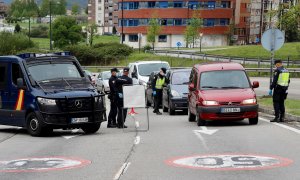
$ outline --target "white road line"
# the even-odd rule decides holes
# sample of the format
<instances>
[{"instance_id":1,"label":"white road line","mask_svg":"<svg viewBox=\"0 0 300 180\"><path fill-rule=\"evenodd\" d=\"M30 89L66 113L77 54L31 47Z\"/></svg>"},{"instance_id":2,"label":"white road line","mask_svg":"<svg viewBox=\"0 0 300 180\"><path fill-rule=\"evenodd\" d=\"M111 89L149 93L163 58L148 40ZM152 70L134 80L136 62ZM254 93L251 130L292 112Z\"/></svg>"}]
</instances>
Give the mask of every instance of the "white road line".
<instances>
[{"instance_id":1,"label":"white road line","mask_svg":"<svg viewBox=\"0 0 300 180\"><path fill-rule=\"evenodd\" d=\"M129 161L128 163L124 163L117 173L114 178L114 180L119 180L119 179L121 176L122 175L126 172L128 168L131 163Z\"/></svg>"},{"instance_id":2,"label":"white road line","mask_svg":"<svg viewBox=\"0 0 300 180\"><path fill-rule=\"evenodd\" d=\"M298 134L300 134L300 130L286 125L278 123L272 123L272 124L286 129L294 132ZM270 122L270 120L263 118L260 117L259 119L265 122L271 123Z\"/></svg>"},{"instance_id":3,"label":"white road line","mask_svg":"<svg viewBox=\"0 0 300 180\"><path fill-rule=\"evenodd\" d=\"M136 136L135 141L134 139L134 144L137 145L139 144L141 139L140 136Z\"/></svg>"},{"instance_id":4,"label":"white road line","mask_svg":"<svg viewBox=\"0 0 300 180\"><path fill-rule=\"evenodd\" d=\"M140 126L138 121L136 121L135 124L136 128L140 128L138 127Z\"/></svg>"},{"instance_id":5,"label":"white road line","mask_svg":"<svg viewBox=\"0 0 300 180\"><path fill-rule=\"evenodd\" d=\"M200 133L197 132L197 130L195 130L193 131L195 135L199 138L202 143L203 147L204 145L205 150L209 150L208 146L207 145L205 140Z\"/></svg>"}]
</instances>

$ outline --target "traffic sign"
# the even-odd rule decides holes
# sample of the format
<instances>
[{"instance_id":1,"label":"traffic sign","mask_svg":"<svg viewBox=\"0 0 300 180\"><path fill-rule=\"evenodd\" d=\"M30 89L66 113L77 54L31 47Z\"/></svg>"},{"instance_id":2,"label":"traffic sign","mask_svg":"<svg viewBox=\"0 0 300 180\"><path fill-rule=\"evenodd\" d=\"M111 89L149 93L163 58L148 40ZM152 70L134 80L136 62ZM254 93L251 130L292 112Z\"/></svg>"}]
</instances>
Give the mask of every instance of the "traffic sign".
<instances>
[{"instance_id":1,"label":"traffic sign","mask_svg":"<svg viewBox=\"0 0 300 180\"><path fill-rule=\"evenodd\" d=\"M233 154L227 153L229 154L219 154L203 155L184 157L174 158L166 161L167 164L172 166L188 168L194 169L211 170L229 171L242 170L260 170L288 166L294 162L289 159L276 156L265 155L247 154Z\"/></svg>"},{"instance_id":2,"label":"traffic sign","mask_svg":"<svg viewBox=\"0 0 300 180\"><path fill-rule=\"evenodd\" d=\"M178 42L176 43L177 47L181 47L182 46L181 42Z\"/></svg>"},{"instance_id":3,"label":"traffic sign","mask_svg":"<svg viewBox=\"0 0 300 180\"><path fill-rule=\"evenodd\" d=\"M262 40L262 46L268 51L275 51L279 49L283 46L285 38L283 32L282 32L278 29L269 29L263 33Z\"/></svg>"}]
</instances>

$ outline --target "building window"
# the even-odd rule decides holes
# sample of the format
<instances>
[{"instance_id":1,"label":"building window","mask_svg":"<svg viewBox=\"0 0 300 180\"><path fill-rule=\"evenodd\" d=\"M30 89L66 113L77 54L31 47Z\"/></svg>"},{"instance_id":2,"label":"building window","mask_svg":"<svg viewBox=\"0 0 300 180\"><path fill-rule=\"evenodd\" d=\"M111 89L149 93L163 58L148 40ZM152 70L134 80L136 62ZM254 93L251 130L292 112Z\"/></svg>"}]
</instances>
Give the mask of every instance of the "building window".
<instances>
[{"instance_id":1,"label":"building window","mask_svg":"<svg viewBox=\"0 0 300 180\"><path fill-rule=\"evenodd\" d=\"M138 35L136 34L132 35L129 35L129 42L138 42Z\"/></svg>"},{"instance_id":2,"label":"building window","mask_svg":"<svg viewBox=\"0 0 300 180\"><path fill-rule=\"evenodd\" d=\"M148 24L148 19L139 19L139 25L142 26L147 26Z\"/></svg>"},{"instance_id":3,"label":"building window","mask_svg":"<svg viewBox=\"0 0 300 180\"><path fill-rule=\"evenodd\" d=\"M215 23L215 19L204 19L204 26L208 26L209 27L214 26Z\"/></svg>"},{"instance_id":4,"label":"building window","mask_svg":"<svg viewBox=\"0 0 300 180\"><path fill-rule=\"evenodd\" d=\"M174 6L174 3L171 1L168 2L168 7L171 8L175 7Z\"/></svg>"},{"instance_id":5,"label":"building window","mask_svg":"<svg viewBox=\"0 0 300 180\"><path fill-rule=\"evenodd\" d=\"M163 2L159 2L159 8L168 8L168 2L166 1L161 1ZM174 3L175 3L175 2L174 1Z\"/></svg>"},{"instance_id":6,"label":"building window","mask_svg":"<svg viewBox=\"0 0 300 180\"><path fill-rule=\"evenodd\" d=\"M157 2L153 1L149 1L148 4L148 8L155 8L155 3Z\"/></svg>"},{"instance_id":7,"label":"building window","mask_svg":"<svg viewBox=\"0 0 300 180\"><path fill-rule=\"evenodd\" d=\"M138 19L129 19L128 22L128 26L138 26Z\"/></svg>"},{"instance_id":8,"label":"building window","mask_svg":"<svg viewBox=\"0 0 300 180\"><path fill-rule=\"evenodd\" d=\"M160 19L160 25L165 25L166 27L167 23L167 19Z\"/></svg>"},{"instance_id":9,"label":"building window","mask_svg":"<svg viewBox=\"0 0 300 180\"><path fill-rule=\"evenodd\" d=\"M190 1L189 4L188 8L193 9L197 9L199 5L199 2L195 1Z\"/></svg>"},{"instance_id":10,"label":"building window","mask_svg":"<svg viewBox=\"0 0 300 180\"><path fill-rule=\"evenodd\" d=\"M167 35L159 35L158 38L158 42L167 42Z\"/></svg>"},{"instance_id":11,"label":"building window","mask_svg":"<svg viewBox=\"0 0 300 180\"><path fill-rule=\"evenodd\" d=\"M215 7L215 1L209 1L208 4L208 9L214 9Z\"/></svg>"},{"instance_id":12,"label":"building window","mask_svg":"<svg viewBox=\"0 0 300 180\"><path fill-rule=\"evenodd\" d=\"M167 25L169 26L173 26L173 19L167 19Z\"/></svg>"},{"instance_id":13,"label":"building window","mask_svg":"<svg viewBox=\"0 0 300 180\"><path fill-rule=\"evenodd\" d=\"M220 24L221 26L225 26L229 24L229 19L220 19Z\"/></svg>"},{"instance_id":14,"label":"building window","mask_svg":"<svg viewBox=\"0 0 300 180\"><path fill-rule=\"evenodd\" d=\"M174 25L177 26L181 26L182 24L182 19L175 19L174 21Z\"/></svg>"},{"instance_id":15,"label":"building window","mask_svg":"<svg viewBox=\"0 0 300 180\"><path fill-rule=\"evenodd\" d=\"M182 8L183 6L183 2L181 1L175 1L174 4L174 8Z\"/></svg>"},{"instance_id":16,"label":"building window","mask_svg":"<svg viewBox=\"0 0 300 180\"><path fill-rule=\"evenodd\" d=\"M221 8L230 8L230 2L228 1L222 1L221 4Z\"/></svg>"}]
</instances>

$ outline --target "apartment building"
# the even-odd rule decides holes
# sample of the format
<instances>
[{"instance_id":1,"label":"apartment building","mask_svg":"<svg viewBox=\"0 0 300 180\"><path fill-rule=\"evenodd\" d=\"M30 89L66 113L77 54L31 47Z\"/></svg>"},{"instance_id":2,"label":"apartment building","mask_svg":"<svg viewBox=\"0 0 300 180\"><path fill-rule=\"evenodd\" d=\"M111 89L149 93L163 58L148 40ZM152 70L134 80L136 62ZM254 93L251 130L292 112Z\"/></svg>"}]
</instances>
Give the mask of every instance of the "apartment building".
<instances>
[{"instance_id":1,"label":"apartment building","mask_svg":"<svg viewBox=\"0 0 300 180\"><path fill-rule=\"evenodd\" d=\"M8 7L3 1L0 1L0 17L4 17L7 13Z\"/></svg>"},{"instance_id":2,"label":"apartment building","mask_svg":"<svg viewBox=\"0 0 300 180\"><path fill-rule=\"evenodd\" d=\"M113 34L118 24L118 17L114 15L114 13L117 9L117 5L116 0L89 0L88 3L88 19L89 23L95 23L98 27L98 34Z\"/></svg>"}]
</instances>

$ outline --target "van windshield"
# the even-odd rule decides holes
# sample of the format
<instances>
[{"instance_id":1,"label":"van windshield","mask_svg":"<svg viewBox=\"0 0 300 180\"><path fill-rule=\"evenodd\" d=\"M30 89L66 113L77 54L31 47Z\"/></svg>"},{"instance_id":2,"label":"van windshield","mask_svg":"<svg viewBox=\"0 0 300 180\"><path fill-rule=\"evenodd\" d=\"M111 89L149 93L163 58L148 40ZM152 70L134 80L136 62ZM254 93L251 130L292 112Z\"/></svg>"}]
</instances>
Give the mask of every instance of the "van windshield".
<instances>
[{"instance_id":1,"label":"van windshield","mask_svg":"<svg viewBox=\"0 0 300 180\"><path fill-rule=\"evenodd\" d=\"M49 80L56 79L61 78L59 79L66 78L80 78L80 79L84 76L82 75L81 75L77 67L71 62L56 63L50 62L52 63L34 64L29 66L28 69L29 72L35 81L39 82Z\"/></svg>"},{"instance_id":2,"label":"van windshield","mask_svg":"<svg viewBox=\"0 0 300 180\"><path fill-rule=\"evenodd\" d=\"M169 65L166 63L150 63L148 64L142 64L138 65L138 67L139 75L144 76L150 76L151 72L155 71L159 71L161 69L159 68L165 67L163 68L169 69Z\"/></svg>"},{"instance_id":3,"label":"van windshield","mask_svg":"<svg viewBox=\"0 0 300 180\"><path fill-rule=\"evenodd\" d=\"M205 72L201 73L200 80L200 88L201 90L218 89L231 89L246 88L250 88L250 83L245 72L246 71L236 70L228 70L226 71L215 71Z\"/></svg>"}]
</instances>

